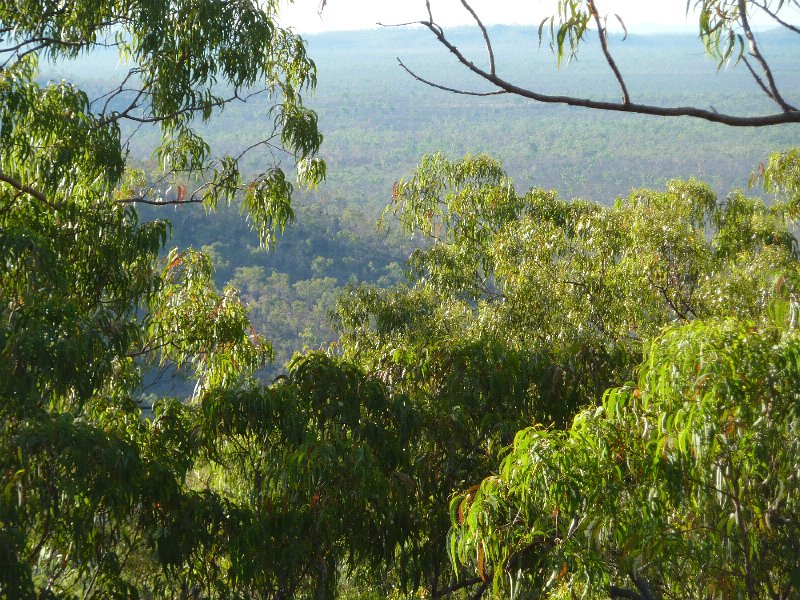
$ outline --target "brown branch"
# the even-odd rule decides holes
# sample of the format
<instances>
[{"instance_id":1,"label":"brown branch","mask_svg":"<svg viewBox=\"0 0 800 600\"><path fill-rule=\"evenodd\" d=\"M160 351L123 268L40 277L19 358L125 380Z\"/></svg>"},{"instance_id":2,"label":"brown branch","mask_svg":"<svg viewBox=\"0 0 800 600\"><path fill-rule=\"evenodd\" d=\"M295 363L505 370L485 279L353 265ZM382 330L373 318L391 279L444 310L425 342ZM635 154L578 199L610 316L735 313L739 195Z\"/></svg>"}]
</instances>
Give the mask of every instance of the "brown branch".
<instances>
[{"instance_id":1,"label":"brown branch","mask_svg":"<svg viewBox=\"0 0 800 600\"><path fill-rule=\"evenodd\" d=\"M639 591L642 600L654 600L654 597L649 587L648 583L644 579L640 577L634 572L630 572L629 576Z\"/></svg>"},{"instance_id":2,"label":"brown branch","mask_svg":"<svg viewBox=\"0 0 800 600\"><path fill-rule=\"evenodd\" d=\"M133 116L129 113L138 107L138 101L147 86L145 84L145 88L141 89L132 103L125 109L121 112L103 118L98 121L98 125L101 126L124 119L136 122L141 124L148 123L158 123L178 117L184 114L188 114L203 111L209 108L217 108L237 100L245 104L252 97L264 93L267 89L262 89L250 93L243 97L236 92L231 96L227 98L218 98L214 101L209 103L189 106L182 108L167 115L157 115L146 117Z\"/></svg>"},{"instance_id":3,"label":"brown branch","mask_svg":"<svg viewBox=\"0 0 800 600\"><path fill-rule=\"evenodd\" d=\"M503 90L496 90L488 92L477 92L457 89L442 85L423 78L414 72L403 63L399 57L397 57L398 62L403 69L416 80L429 86L456 94L484 97L506 94L507 92Z\"/></svg>"},{"instance_id":4,"label":"brown branch","mask_svg":"<svg viewBox=\"0 0 800 600\"><path fill-rule=\"evenodd\" d=\"M466 0L461 0L461 3L474 19L482 33L489 58L490 69L490 73L494 75L496 72L495 60L492 45L486 28L476 13Z\"/></svg>"},{"instance_id":5,"label":"brown branch","mask_svg":"<svg viewBox=\"0 0 800 600\"><path fill-rule=\"evenodd\" d=\"M483 79L495 85L505 92L543 103L559 104L608 111L670 117L685 116L736 127L757 127L793 123L800 123L800 111L795 109L775 114L759 116L742 116L727 114L691 106L671 107L634 103L625 104L621 103L595 100L570 96L545 94L513 84L476 66L463 55L446 37L439 27L430 22L420 21L418 23L428 28L440 43L450 51L463 66Z\"/></svg>"},{"instance_id":6,"label":"brown branch","mask_svg":"<svg viewBox=\"0 0 800 600\"><path fill-rule=\"evenodd\" d=\"M483 579L479 577L468 579L454 584L446 588L437 591L435 598L441 598L454 592L483 582Z\"/></svg>"},{"instance_id":7,"label":"brown branch","mask_svg":"<svg viewBox=\"0 0 800 600\"><path fill-rule=\"evenodd\" d=\"M16 45L3 48L0 48L0 54L12 52L13 53L21 49L25 46L40 43L38 47L42 47L56 44L66 46L80 46L84 44L84 42L73 42L51 37L32 37L21 42Z\"/></svg>"},{"instance_id":8,"label":"brown branch","mask_svg":"<svg viewBox=\"0 0 800 600\"><path fill-rule=\"evenodd\" d=\"M782 97L778 89L769 65L761 54L750 26L747 14L747 9L746 0L738 0L738 7L744 34L749 43L750 51L751 56L759 63L766 79L771 92L770 97L786 112L797 111L797 109L786 102Z\"/></svg>"},{"instance_id":9,"label":"brown branch","mask_svg":"<svg viewBox=\"0 0 800 600\"><path fill-rule=\"evenodd\" d=\"M142 196L134 197L114 199L114 202L121 204L132 204L139 203L157 206L162 206L179 205L199 203L203 202L202 198L191 198L183 200L151 200L147 199Z\"/></svg>"},{"instance_id":10,"label":"brown branch","mask_svg":"<svg viewBox=\"0 0 800 600\"><path fill-rule=\"evenodd\" d=\"M609 590L609 594L612 599L616 598L620 598L630 600L644 600L642 596L636 592L632 590L626 588L622 588L615 586L610 586Z\"/></svg>"},{"instance_id":11,"label":"brown branch","mask_svg":"<svg viewBox=\"0 0 800 600\"><path fill-rule=\"evenodd\" d=\"M94 99L91 104L99 101L105 99L105 102L100 114L105 115L111 102L120 94L128 92L137 92L137 96L133 103L136 103L143 93L144 95L147 85L140 89L134 88L124 88L127 83L133 76L142 72L140 67L130 68L127 74L121 82L118 87L99 97Z\"/></svg>"},{"instance_id":12,"label":"brown branch","mask_svg":"<svg viewBox=\"0 0 800 600\"><path fill-rule=\"evenodd\" d=\"M4 182L21 192L29 195L47 204L51 204L43 193L28 185L23 184L22 182L0 171L0 181Z\"/></svg>"},{"instance_id":13,"label":"brown branch","mask_svg":"<svg viewBox=\"0 0 800 600\"><path fill-rule=\"evenodd\" d=\"M747 58L743 56L742 58L743 62L753 78L757 84L765 94L772 99L775 100L775 99L772 93L766 85L763 80L754 69Z\"/></svg>"},{"instance_id":14,"label":"brown branch","mask_svg":"<svg viewBox=\"0 0 800 600\"><path fill-rule=\"evenodd\" d=\"M773 12L767 7L766 3L761 4L755 0L750 0L752 4L753 4L762 10L770 16L774 20L782 26L789 30L794 32L800 34L800 28L797 27L781 19L777 14L778 13Z\"/></svg>"},{"instance_id":15,"label":"brown branch","mask_svg":"<svg viewBox=\"0 0 800 600\"><path fill-rule=\"evenodd\" d=\"M620 71L613 58L608 47L607 31L601 22L600 16L595 4L594 0L589 0L589 8L597 26L599 39L603 53L621 88L622 94L622 105L630 105L630 96L623 78Z\"/></svg>"},{"instance_id":16,"label":"brown branch","mask_svg":"<svg viewBox=\"0 0 800 600\"><path fill-rule=\"evenodd\" d=\"M100 41L89 42L85 40L76 41L72 41L50 36L42 36L38 37L31 37L13 46L0 48L0 54L10 53L9 57L2 63L2 67L7 67L15 56L18 63L27 55L37 52L42 49L52 46L71 47L93 46L108 47L116 47L117 43L99 42ZM94 28L110 27L117 22L98 23Z\"/></svg>"},{"instance_id":17,"label":"brown branch","mask_svg":"<svg viewBox=\"0 0 800 600\"><path fill-rule=\"evenodd\" d=\"M480 600L488 589L491 581L487 579L480 587L476 592L476 593L471 596L470 600Z\"/></svg>"}]
</instances>

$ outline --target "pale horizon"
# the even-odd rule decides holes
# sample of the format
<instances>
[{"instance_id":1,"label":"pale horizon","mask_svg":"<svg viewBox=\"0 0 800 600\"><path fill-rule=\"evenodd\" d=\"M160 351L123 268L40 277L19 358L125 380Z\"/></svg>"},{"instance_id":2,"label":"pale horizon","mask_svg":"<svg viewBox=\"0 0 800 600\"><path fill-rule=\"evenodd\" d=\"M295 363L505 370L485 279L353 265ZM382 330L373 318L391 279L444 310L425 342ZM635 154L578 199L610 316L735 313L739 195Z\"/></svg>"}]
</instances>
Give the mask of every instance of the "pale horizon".
<instances>
[{"instance_id":1,"label":"pale horizon","mask_svg":"<svg viewBox=\"0 0 800 600\"><path fill-rule=\"evenodd\" d=\"M297 0L293 3L283 0L279 22L304 34L372 29L385 25L392 25L420 21L428 18L424 0L327 0L327 4L320 14L321 0ZM619 15L630 33L687 32L697 30L697 18L692 11L687 16L685 0L669 0L654 2L639 0L607 0L598 4L599 10L609 15L608 26L610 30L622 31L621 27L614 15ZM539 25L543 19L552 13L556 4L553 0L528 1L521 6L520 0L475 0L470 4L486 25ZM434 21L445 27L473 26L475 22L458 0L431 0ZM768 18L754 19L754 27L765 29L779 26ZM788 20L797 22L798 11L792 11ZM660 8L658 14L652 10L655 4Z\"/></svg>"}]
</instances>

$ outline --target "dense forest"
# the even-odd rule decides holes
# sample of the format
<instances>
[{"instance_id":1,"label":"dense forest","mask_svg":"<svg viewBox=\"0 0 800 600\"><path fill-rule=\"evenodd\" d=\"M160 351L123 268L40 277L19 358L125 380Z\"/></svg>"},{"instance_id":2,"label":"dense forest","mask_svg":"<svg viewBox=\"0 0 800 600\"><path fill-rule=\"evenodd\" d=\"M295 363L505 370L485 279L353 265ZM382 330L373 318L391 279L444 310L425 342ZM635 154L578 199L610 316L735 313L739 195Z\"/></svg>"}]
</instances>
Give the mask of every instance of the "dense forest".
<instances>
[{"instance_id":1,"label":"dense forest","mask_svg":"<svg viewBox=\"0 0 800 600\"><path fill-rule=\"evenodd\" d=\"M280 237L277 251L265 254L236 209L207 218L202 207L184 207L168 215L174 226L170 246L201 248L213 258L217 285L233 282L251 308L252 323L275 345L276 358L261 375L274 378L298 349L325 347L337 338L329 318L338 290L347 283L375 283L383 287L402 280L404 263L417 241L403 236L390 218L379 231L375 225L389 202L394 182L410 173L424 154L441 151L452 157L486 153L499 160L519 188L557 189L563 198L580 198L608 205L637 188L663 189L670 179L696 177L708 183L721 198L736 188L748 189L751 174L770 153L796 145L799 127L733 129L686 119L659 120L637 115L601 114L579 109L533 105L521 98L466 98L419 84L397 65L397 57L423 71L428 78L452 85L479 87L465 72L457 70L423 30L384 29L309 35L309 52L317 66L319 83L305 102L318 113L325 140L321 153L329 167L325 183L312 192L301 192L295 201L299 215ZM718 69L689 33L618 37L619 62L634 83L637 94L678 105L701 99L704 105L759 110L765 107L758 89L741 69ZM611 95L614 83L592 51L560 71L553 70L550 52L539 48L535 28L493 27L502 68L514 75L552 71L548 86ZM264 135L271 123L264 118L270 103L256 98L244 105L230 107L202 129L215 146L229 152ZM101 50L88 57L43 68L42 80L69 77L99 95L109 88L119 61L118 52ZM795 59L800 51L800 39L777 28L761 36L788 90L800 90L800 70ZM157 130L142 135L131 144L131 160L146 169ZM477 54L483 40L471 29L456 29L458 45ZM142 206L139 213L146 219L163 217L163 210ZM260 167L256 156L242 166L254 174ZM263 124L253 126L253 115Z\"/></svg>"},{"instance_id":2,"label":"dense forest","mask_svg":"<svg viewBox=\"0 0 800 600\"><path fill-rule=\"evenodd\" d=\"M546 27L458 28L444 32L433 21L412 27L301 36L278 25L278 2L203 0L0 2L0 522L0 598L33 598L495 598L788 599L800 596L800 247L800 149L800 38L796 27L779 18L798 3L698 0L699 35L608 35L593 0L561 3ZM536 102L515 92L472 97L427 85L418 79L483 94L512 80L541 94L616 103L624 89L621 112ZM770 116L777 108L776 126L730 127L711 122L719 115ZM638 115L634 106L697 107L705 118ZM752 34L748 11L766 13L780 27ZM487 62L479 77L456 52Z\"/></svg>"}]
</instances>

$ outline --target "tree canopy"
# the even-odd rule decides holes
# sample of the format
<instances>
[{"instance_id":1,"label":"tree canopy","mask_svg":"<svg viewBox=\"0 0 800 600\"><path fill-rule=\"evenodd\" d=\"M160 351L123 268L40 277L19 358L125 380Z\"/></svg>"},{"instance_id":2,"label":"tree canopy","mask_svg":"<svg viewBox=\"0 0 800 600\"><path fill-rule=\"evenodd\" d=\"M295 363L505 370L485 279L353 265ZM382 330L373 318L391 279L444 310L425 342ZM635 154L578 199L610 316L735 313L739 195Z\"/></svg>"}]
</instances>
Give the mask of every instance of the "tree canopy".
<instances>
[{"instance_id":1,"label":"tree canopy","mask_svg":"<svg viewBox=\"0 0 800 600\"><path fill-rule=\"evenodd\" d=\"M241 192L246 212L265 243L273 227L283 227L292 216L289 199L293 190L274 153L279 151L294 157L299 182L314 185L324 176L324 163L315 157L322 140L315 113L303 106L301 93L315 84L315 66L306 54L303 41L293 32L279 27L275 20L277 2L150 2L143 4L111 0L87 5L82 2L51 3L38 1L5 3L0 8L0 56L2 68L2 148L0 182L41 203L57 204L65 197L77 202L80 194L104 193L119 204L141 202L160 204L202 203L209 209ZM230 104L242 102L256 94L268 94L274 101L265 122L272 125L270 135L236 155L216 155L196 127ZM109 47L118 50L121 65L127 70L116 87L95 98L64 81L41 85L36 78L39 60L57 62ZM140 172L123 173L129 138L121 138L123 125L159 127L160 139L152 151L162 170L156 181L144 181ZM272 158L255 178L245 182L238 166L245 153L257 150Z\"/></svg>"},{"instance_id":2,"label":"tree canopy","mask_svg":"<svg viewBox=\"0 0 800 600\"><path fill-rule=\"evenodd\" d=\"M160 259L171 229L166 221L139 222L133 203L203 203L208 209L237 198L264 243L292 217L290 200L293 187L275 159L254 179L245 181L237 165L247 150L263 148L292 158L300 185L315 184L324 174L324 165L316 156L321 140L315 114L303 106L300 92L313 86L316 73L301 38L275 24L276 2L208 2L4 2L0 7L0 399L3 492L0 502L0 589L5 597L130 597L142 594L207 593L247 589L255 578L228 562L223 579L206 578L212 558L253 533L239 530L221 548L210 524L241 514L224 495L187 486L195 446L181 402L166 400L154 408L156 418L144 421L133 397L146 364L169 363L192 370L197 380L196 395L232 385L271 357L270 345L252 330L235 289L215 290L209 258L193 250L176 250ZM237 155L215 155L197 128L228 104L258 93L272 96L271 136ZM116 48L127 70L116 87L96 99L66 81L44 83L38 78L38 62L66 60L108 46ZM152 152L160 167L159 179L145 183L139 173L126 169L128 139L135 131L124 123L158 127L159 139ZM170 534L179 525L185 537Z\"/></svg>"},{"instance_id":3,"label":"tree canopy","mask_svg":"<svg viewBox=\"0 0 800 600\"><path fill-rule=\"evenodd\" d=\"M761 328L752 323L723 320L672 328L651 342L635 380L605 393L602 404L579 413L567 430L526 429L518 433L498 472L450 503L452 520L451 555L455 563L473 565L483 579L492 580L495 591L510 597L565 598L574 596L649 599L669 596L723 598L789 598L797 595L800 572L800 548L798 544L797 466L798 420L798 339L796 330Z\"/></svg>"},{"instance_id":4,"label":"tree canopy","mask_svg":"<svg viewBox=\"0 0 800 600\"><path fill-rule=\"evenodd\" d=\"M530 480L507 482L507 464L526 464L538 475L538 462L559 473L570 456L558 447L545 457L528 446L507 456L497 472L496 460L512 442L520 444L526 430L558 439L587 404L592 415L609 387L635 380L643 355L668 326L676 329L671 342L680 345L683 335L711 336L726 318L744 331L762 332L771 339L797 322L798 245L790 230L791 204L779 201L770 206L736 192L722 202L699 181L671 181L665 191L637 190L611 207L559 199L554 192L536 189L519 196L497 162L481 155L456 162L435 154L425 158L409 179L398 182L388 214L396 214L403 228L428 240L409 260L410 284L383 291L365 286L341 297L339 315L344 356L380 376L392 389L405 395L423 416L418 448L426 470L417 476L425 522L415 527L435 550L449 539L454 569L449 576L441 565L427 576L438 584L469 584L478 593L493 585L498 596L534 594L543 582L529 564L525 549L538 531L532 519L521 519L541 501L528 490ZM575 472L589 479L562 484L543 471L538 485L558 499L568 488L578 501L590 493L606 498L602 473L595 474L592 466L575 463ZM580 571L563 590L607 596L611 580L607 574L590 589L580 583L585 576L590 582L599 571ZM762 381L738 356L725 363L744 381ZM575 564L587 562L584 538L575 538ZM448 524L444 507L459 486L468 491L456 495ZM588 507L571 509L589 525ZM642 434L615 429L615 440ZM631 500L631 519L635 519L641 495ZM612 484L626 492L624 473ZM793 530L776 532L788 544ZM670 352L663 352L664 369L670 368ZM603 508L613 517L613 496ZM551 555L532 555L533 566ZM518 497L493 486L510 486ZM684 438L696 432L685 422ZM556 516L555 522L564 528L570 523ZM665 563L676 558L664 549ZM470 509L474 498L486 501ZM783 484L794 489L789 474ZM702 549L686 544L701 557ZM585 460L596 460L590 448Z\"/></svg>"},{"instance_id":5,"label":"tree canopy","mask_svg":"<svg viewBox=\"0 0 800 600\"><path fill-rule=\"evenodd\" d=\"M797 594L800 559L797 542L798 247L794 228L800 203L797 151L777 152L754 176L777 196L772 203L734 191L722 200L698 180L673 180L662 190L636 190L608 206L563 198L543 188L519 193L498 162L482 154L453 161L441 154L424 156L415 172L395 185L386 216L417 242L407 265L407 281L388 288L353 286L342 293L333 319L340 341L326 349L295 354L285 375L267 384L252 376L273 354L270 344L254 330L236 288L214 286L210 255L191 248L168 248L170 223L140 220L136 205L239 204L264 245L291 219L293 186L313 185L325 175L316 116L301 101L316 79L302 39L276 25L276 1L28 2L0 4L0 593L7 598L378 598L504 595L652 598L658 595L787 598ZM217 154L202 127L226 106L260 93L271 97L267 138L238 152ZM67 81L43 82L38 62L69 59L108 46L119 52L126 70L117 86L97 98ZM160 398L142 407L143 372L169 364L189 373L196 386L186 398ZM157 175L131 170L126 141L142 127L155 127ZM253 178L245 178L239 161L256 150L265 150L266 166ZM246 284L260 273L239 272L236 280ZM280 166L293 165L296 184Z\"/></svg>"}]
</instances>

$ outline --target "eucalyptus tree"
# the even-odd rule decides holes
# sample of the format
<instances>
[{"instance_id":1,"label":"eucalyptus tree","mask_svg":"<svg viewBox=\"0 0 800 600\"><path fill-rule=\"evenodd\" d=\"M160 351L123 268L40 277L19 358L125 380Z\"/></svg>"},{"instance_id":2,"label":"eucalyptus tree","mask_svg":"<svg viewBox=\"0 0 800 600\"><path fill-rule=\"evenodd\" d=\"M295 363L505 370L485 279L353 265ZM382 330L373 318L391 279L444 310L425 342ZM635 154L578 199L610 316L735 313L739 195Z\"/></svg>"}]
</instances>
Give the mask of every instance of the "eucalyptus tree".
<instances>
[{"instance_id":1,"label":"eucalyptus tree","mask_svg":"<svg viewBox=\"0 0 800 600\"><path fill-rule=\"evenodd\" d=\"M563 431L583 407L598 404L606 389L633 379L643 351L667 326L733 317L763 328L777 318L787 319L800 274L797 243L790 230L793 203L779 200L770 206L736 191L720 202L708 186L694 180L669 182L665 191L635 190L609 207L583 201L560 200L554 192L535 189L524 195L518 194L498 163L482 155L452 162L441 155L426 156L410 178L397 182L388 214L394 214L405 231L424 239L408 263L410 282L384 291L363 285L340 298L338 315L343 355L379 378L395 393L406 395L422 419L414 447L416 470L408 473L416 482L415 536L403 549L419 559L429 592L435 597L443 590L470 588L475 595L487 592L495 575L499 586L518 564L504 558L491 568L477 567L475 535L497 535L493 551L515 555L517 547L498 535L508 524L487 525L487 533L457 530L456 570L447 565L445 552L451 521L446 509L452 494L468 488L467 497L475 496L475 482L496 480L497 458L520 430ZM509 499L507 518L513 518L515 507ZM508 586L495 588L501 596L510 592ZM776 299L789 301L779 311Z\"/></svg>"},{"instance_id":2,"label":"eucalyptus tree","mask_svg":"<svg viewBox=\"0 0 800 600\"><path fill-rule=\"evenodd\" d=\"M165 399L154 407L154 420L143 420L133 397L141 378L142 360L191 369L196 379L195 400L229 388L272 357L269 343L254 332L234 288L214 289L209 258L191 250L176 250L159 259L171 231L167 221L139 222L134 204L176 205L201 202L208 210L237 198L265 245L291 218L292 179L279 166L290 158L299 185L314 185L325 175L317 153L322 139L315 114L303 106L301 93L315 85L315 70L300 37L276 24L277 2L51 1L0 2L0 367L0 479L0 595L11 598L46 597L226 596L285 596L292 587L240 561L259 525L252 506L203 480L197 432L209 430L198 409ZM256 94L269 95L272 107L266 119L264 140L233 155L219 155L202 137L201 126L228 105ZM67 81L42 83L38 69L39 61L64 62L105 47L116 48L126 72L104 96L94 97ZM160 133L152 151L161 171L149 182L127 167L126 136L139 125L153 127ZM246 180L239 165L245 153L262 149L269 159L260 173ZM263 567L272 557L258 554L252 558Z\"/></svg>"},{"instance_id":3,"label":"eucalyptus tree","mask_svg":"<svg viewBox=\"0 0 800 600\"><path fill-rule=\"evenodd\" d=\"M542 598L623 598L645 600L674 597L789 599L797 596L800 577L797 444L800 439L798 407L800 348L796 329L789 329L783 318L762 326L729 318L673 327L650 343L634 380L608 391L600 405L580 412L566 431L532 427L520 431L497 472L451 502L450 554L456 566L470 565L498 596Z\"/></svg>"}]
</instances>

